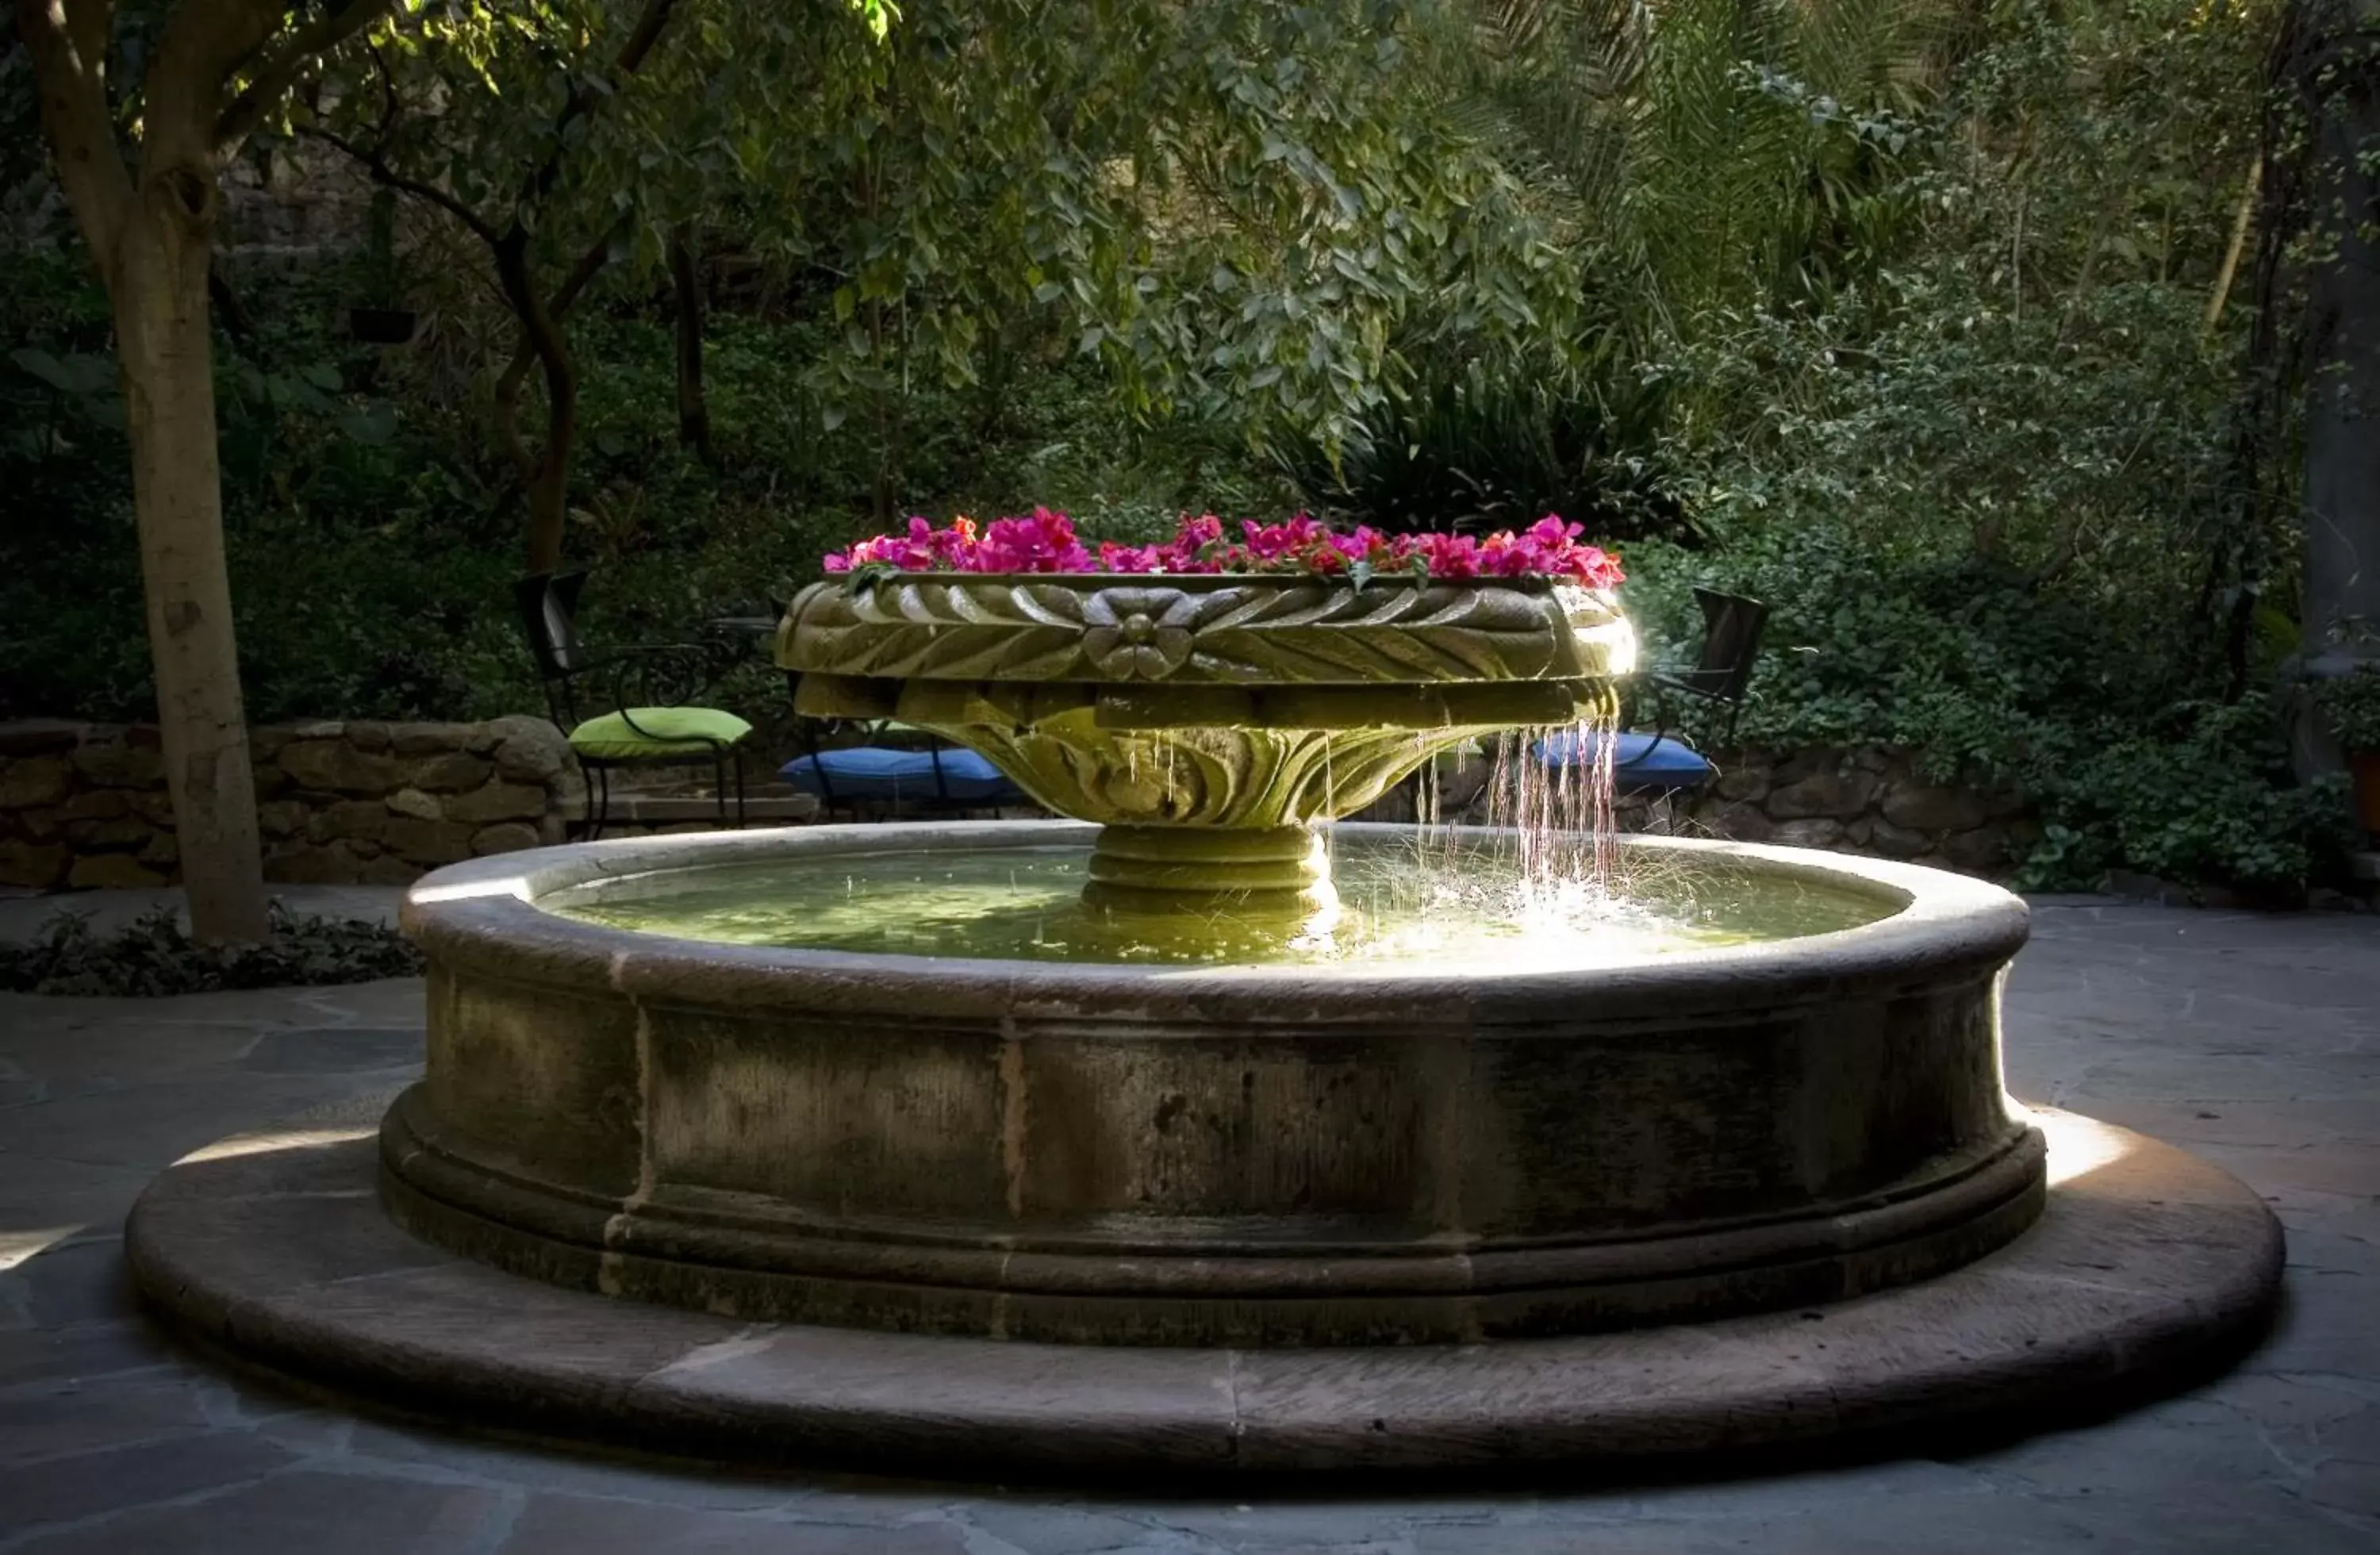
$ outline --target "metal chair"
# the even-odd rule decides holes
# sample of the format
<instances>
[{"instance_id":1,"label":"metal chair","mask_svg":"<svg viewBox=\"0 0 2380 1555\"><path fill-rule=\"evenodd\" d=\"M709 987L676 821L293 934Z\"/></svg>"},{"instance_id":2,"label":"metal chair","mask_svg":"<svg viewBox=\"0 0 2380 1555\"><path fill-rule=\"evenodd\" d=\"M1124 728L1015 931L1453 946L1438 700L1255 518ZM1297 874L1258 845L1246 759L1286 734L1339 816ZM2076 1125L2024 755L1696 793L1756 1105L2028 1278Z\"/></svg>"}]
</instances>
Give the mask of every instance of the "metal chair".
<instances>
[{"instance_id":1,"label":"metal chair","mask_svg":"<svg viewBox=\"0 0 2380 1555\"><path fill-rule=\"evenodd\" d=\"M1714 703L1726 711L1722 744L1730 746L1765 628L1768 607L1751 599L1699 588L1693 591L1705 621L1705 634L1695 668L1676 674L1641 672L1623 686L1630 701L1649 691L1656 716L1653 733L1556 731L1538 739L1534 751L1538 761L1549 767L1592 765L1606 736L1612 741L1615 794L1665 798L1679 794L1697 795L1717 778L1717 769L1683 735L1673 732L1673 711L1669 697L1673 693Z\"/></svg>"},{"instance_id":2,"label":"metal chair","mask_svg":"<svg viewBox=\"0 0 2380 1555\"><path fill-rule=\"evenodd\" d=\"M751 723L732 712L688 703L716 671L717 647L691 642L589 647L579 635L575 619L587 574L577 571L529 575L515 582L515 597L552 720L562 729L588 780L582 837L599 837L609 816L611 771L621 767L710 766L721 823L728 824L731 777L735 826L746 818L742 747ZM608 687L610 711L588 715L597 699L581 700L581 684L592 675Z\"/></svg>"}]
</instances>

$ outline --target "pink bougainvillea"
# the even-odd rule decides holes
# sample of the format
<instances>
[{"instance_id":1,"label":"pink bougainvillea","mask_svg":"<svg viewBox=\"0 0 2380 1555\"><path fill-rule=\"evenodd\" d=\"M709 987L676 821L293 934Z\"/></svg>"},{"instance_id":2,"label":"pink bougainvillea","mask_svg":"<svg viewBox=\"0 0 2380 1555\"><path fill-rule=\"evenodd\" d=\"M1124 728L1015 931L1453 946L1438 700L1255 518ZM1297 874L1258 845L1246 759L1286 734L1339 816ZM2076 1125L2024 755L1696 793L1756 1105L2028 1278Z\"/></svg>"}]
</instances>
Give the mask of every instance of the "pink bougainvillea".
<instances>
[{"instance_id":1,"label":"pink bougainvillea","mask_svg":"<svg viewBox=\"0 0 2380 1555\"><path fill-rule=\"evenodd\" d=\"M830 574L866 569L1012 574L1035 573L1201 574L1279 573L1425 576L1448 579L1547 576L1601 589L1616 588L1625 577L1617 557L1577 540L1584 528L1550 514L1522 531L1499 531L1483 539L1447 533L1388 535L1366 526L1340 532L1302 513L1276 525L1242 521L1238 539L1229 539L1224 522L1213 515L1184 516L1173 539L1145 547L1101 541L1094 551L1079 538L1067 516L1038 507L1030 516L1001 517L981 528L965 516L938 529L923 517L911 517L904 533L877 536L823 558Z\"/></svg>"}]
</instances>

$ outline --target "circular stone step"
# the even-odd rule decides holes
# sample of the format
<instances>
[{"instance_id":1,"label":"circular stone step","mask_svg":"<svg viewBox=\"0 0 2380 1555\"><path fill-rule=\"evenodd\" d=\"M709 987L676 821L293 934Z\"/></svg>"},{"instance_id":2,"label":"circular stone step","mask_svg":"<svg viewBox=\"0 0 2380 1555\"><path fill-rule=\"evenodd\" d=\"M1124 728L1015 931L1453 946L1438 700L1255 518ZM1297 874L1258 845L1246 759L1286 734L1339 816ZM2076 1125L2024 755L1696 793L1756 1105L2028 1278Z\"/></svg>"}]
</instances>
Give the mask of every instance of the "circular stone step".
<instances>
[{"instance_id":1,"label":"circular stone step","mask_svg":"<svg viewBox=\"0 0 2380 1555\"><path fill-rule=\"evenodd\" d=\"M550 1286L473 1263L410 1238L383 1216L374 1196L375 1144L360 1126L238 1136L199 1152L161 1174L132 1211L126 1240L137 1285L168 1320L242 1362L468 1424L690 1455L927 1472L1020 1471L1046 1476L1421 1470L1694 1455L2035 1410L2067 1418L2082 1399L2180 1379L2260 1321L2279 1290L2282 1234L2264 1203L2230 1175L2158 1141L2070 1113L2034 1112L2049 1146L2049 1204L2036 1225L1995 1254L1935 1279L1819 1308L1572 1337L1451 1346L1273 1350L1051 1344L742 1321Z\"/></svg>"}]
</instances>

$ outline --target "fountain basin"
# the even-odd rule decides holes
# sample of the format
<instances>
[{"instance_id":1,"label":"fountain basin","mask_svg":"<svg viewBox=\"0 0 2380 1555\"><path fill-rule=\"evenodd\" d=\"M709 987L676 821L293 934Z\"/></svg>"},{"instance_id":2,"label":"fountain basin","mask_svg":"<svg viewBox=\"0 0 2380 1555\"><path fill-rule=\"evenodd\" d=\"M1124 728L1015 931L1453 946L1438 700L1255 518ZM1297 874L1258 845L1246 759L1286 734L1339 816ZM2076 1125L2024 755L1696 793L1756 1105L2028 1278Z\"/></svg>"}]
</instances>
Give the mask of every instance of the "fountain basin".
<instances>
[{"instance_id":1,"label":"fountain basin","mask_svg":"<svg viewBox=\"0 0 2380 1555\"><path fill-rule=\"evenodd\" d=\"M515 854L440 870L413 888L403 922L430 956L429 1071L382 1124L381 1194L401 1225L469 1257L550 1282L752 1318L1066 1342L1248 1346L1420 1343L1557 1334L1828 1301L1926 1277L1977 1257L2022 1231L2043 1204L2043 1144L2001 1091L1998 981L2026 934L2023 905L1989 884L1909 866L1776 848L1635 838L1636 859L1718 858L1758 876L1873 898L1875 922L1791 940L1695 948L1574 968L1489 971L1419 964L1194 966L937 957L704 943L571 920L538 904L684 869L907 849L1029 850L1093 840L1088 824L1007 822L634 839Z\"/></svg>"},{"instance_id":2,"label":"fountain basin","mask_svg":"<svg viewBox=\"0 0 2380 1555\"><path fill-rule=\"evenodd\" d=\"M795 676L795 706L808 716L897 720L977 749L1049 810L1105 824L1087 893L1096 902L1156 910L1303 913L1331 900L1307 828L1361 808L1441 750L1515 726L1566 724L1612 716L1611 679L1634 668L1635 635L1609 593L1548 577L1361 579L1298 574L1129 576L1088 574L831 577L796 596L779 628L777 662Z\"/></svg>"}]
</instances>

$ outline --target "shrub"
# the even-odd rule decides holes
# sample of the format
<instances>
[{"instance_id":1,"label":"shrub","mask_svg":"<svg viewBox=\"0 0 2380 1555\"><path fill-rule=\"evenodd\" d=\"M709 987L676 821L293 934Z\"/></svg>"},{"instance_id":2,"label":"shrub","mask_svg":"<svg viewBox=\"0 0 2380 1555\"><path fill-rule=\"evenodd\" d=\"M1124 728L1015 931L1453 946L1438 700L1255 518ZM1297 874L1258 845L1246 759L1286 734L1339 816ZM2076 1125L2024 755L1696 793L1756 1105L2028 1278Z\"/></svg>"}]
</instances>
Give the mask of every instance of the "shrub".
<instances>
[{"instance_id":1,"label":"shrub","mask_svg":"<svg viewBox=\"0 0 2380 1555\"><path fill-rule=\"evenodd\" d=\"M1679 502L1664 446L1665 388L1619 372L1592 373L1560 364L1495 371L1475 360L1464 367L1441 369L1348 443L1334 464L1322 449L1307 445L1285 457L1284 468L1307 502L1397 532L1519 528L1552 512L1612 540L1657 537L1690 543L1699 537Z\"/></svg>"},{"instance_id":2,"label":"shrub","mask_svg":"<svg viewBox=\"0 0 2380 1555\"><path fill-rule=\"evenodd\" d=\"M2313 686L2313 696L2334 737L2349 751L2380 752L2380 669L2365 664L2350 674L2321 681Z\"/></svg>"},{"instance_id":3,"label":"shrub","mask_svg":"<svg viewBox=\"0 0 2380 1555\"><path fill-rule=\"evenodd\" d=\"M89 997L161 997L237 989L342 984L420 975L424 963L419 952L392 929L377 923L291 914L277 902L272 904L269 940L255 945L206 945L191 941L170 906L152 911L111 936L95 933L85 914L61 910L27 943L0 943L0 991Z\"/></svg>"},{"instance_id":4,"label":"shrub","mask_svg":"<svg viewBox=\"0 0 2380 1555\"><path fill-rule=\"evenodd\" d=\"M1770 624L1738 731L1742 742L1764 747L1879 743L1911 749L1932 778L2014 783L2034 801L2045 831L2018 876L2028 889L2089 889L2119 866L2187 883L2284 887L2302 882L2349 840L2338 786L2295 784L2273 698L2260 693L2228 704L2207 692L2203 668L2141 651L2111 618L1972 558L1884 561L1841 532L1819 528L1694 555L1655 545L1630 549L1628 600L1656 657L1674 663L1692 651L1701 628L1689 591L1695 583L1760 599L1771 607ZM1688 724L1707 740L1718 731L1690 706Z\"/></svg>"}]
</instances>

